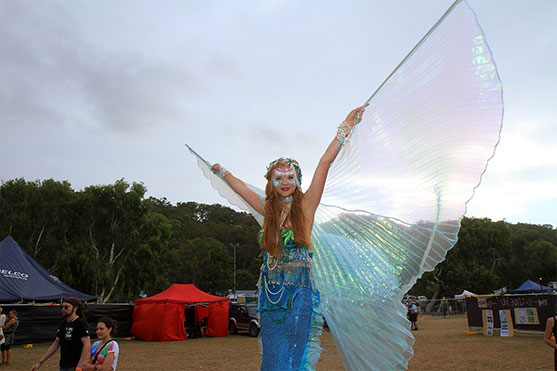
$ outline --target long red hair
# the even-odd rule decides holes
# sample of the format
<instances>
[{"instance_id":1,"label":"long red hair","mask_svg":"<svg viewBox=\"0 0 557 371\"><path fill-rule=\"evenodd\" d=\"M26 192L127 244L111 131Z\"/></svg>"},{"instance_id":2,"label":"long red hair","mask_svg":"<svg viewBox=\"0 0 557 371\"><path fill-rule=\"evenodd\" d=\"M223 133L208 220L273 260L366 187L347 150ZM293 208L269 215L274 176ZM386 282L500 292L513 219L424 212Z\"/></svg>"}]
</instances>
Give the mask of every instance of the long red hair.
<instances>
[{"instance_id":1,"label":"long red hair","mask_svg":"<svg viewBox=\"0 0 557 371\"><path fill-rule=\"evenodd\" d=\"M280 232L280 224L282 205L280 198L273 184L273 171L278 167L282 166L291 167L288 163L279 161L269 168L265 176L267 180L266 190L265 217L263 227L263 231L262 244L267 253L277 258L280 257L284 248ZM294 233L296 247L300 248L302 245L310 248L311 246L309 223L304 213L302 205L304 194L297 186L292 196L293 196L291 208L287 218L290 222Z\"/></svg>"}]
</instances>

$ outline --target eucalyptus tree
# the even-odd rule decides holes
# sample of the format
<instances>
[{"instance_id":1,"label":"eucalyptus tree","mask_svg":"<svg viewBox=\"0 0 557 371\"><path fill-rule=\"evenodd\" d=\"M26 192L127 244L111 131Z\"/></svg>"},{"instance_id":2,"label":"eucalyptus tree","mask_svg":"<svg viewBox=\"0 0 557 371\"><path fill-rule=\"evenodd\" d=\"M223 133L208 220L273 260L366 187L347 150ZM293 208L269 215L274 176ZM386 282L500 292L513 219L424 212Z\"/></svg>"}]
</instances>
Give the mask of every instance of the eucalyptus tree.
<instances>
[{"instance_id":1,"label":"eucalyptus tree","mask_svg":"<svg viewBox=\"0 0 557 371\"><path fill-rule=\"evenodd\" d=\"M94 277L93 284L94 293L99 296L102 302L109 301L113 295L126 298L134 293L138 293L143 283L153 271L161 251L165 249L170 235L169 231L170 227L166 219L160 216L153 216L149 208L151 204L143 199L147 189L140 183L128 183L122 179L110 185L89 186L80 193L80 223L81 235L85 237L85 245L88 251L89 261Z\"/></svg>"},{"instance_id":2,"label":"eucalyptus tree","mask_svg":"<svg viewBox=\"0 0 557 371\"><path fill-rule=\"evenodd\" d=\"M76 201L77 197L69 182L65 181L61 182L50 179L30 182L20 178L3 182L0 188L0 231L2 239L9 234L34 258L40 261L52 274L58 275L60 267L59 257L61 251L71 245L74 235L74 224L75 216L73 207Z\"/></svg>"}]
</instances>

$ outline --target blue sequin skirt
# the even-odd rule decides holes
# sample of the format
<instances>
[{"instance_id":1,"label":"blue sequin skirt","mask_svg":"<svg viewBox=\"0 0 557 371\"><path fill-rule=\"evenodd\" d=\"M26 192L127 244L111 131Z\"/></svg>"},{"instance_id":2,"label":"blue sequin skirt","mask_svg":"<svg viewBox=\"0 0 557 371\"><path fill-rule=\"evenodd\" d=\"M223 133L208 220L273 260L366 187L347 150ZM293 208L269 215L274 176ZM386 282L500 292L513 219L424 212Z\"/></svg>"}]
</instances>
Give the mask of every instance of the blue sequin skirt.
<instances>
[{"instance_id":1,"label":"blue sequin skirt","mask_svg":"<svg viewBox=\"0 0 557 371\"><path fill-rule=\"evenodd\" d=\"M319 294L310 287L299 288L293 299L291 309L264 310L260 314L262 350L263 354L261 366L262 371L275 371L313 370L320 353L319 338L322 332L323 318L319 310Z\"/></svg>"}]
</instances>

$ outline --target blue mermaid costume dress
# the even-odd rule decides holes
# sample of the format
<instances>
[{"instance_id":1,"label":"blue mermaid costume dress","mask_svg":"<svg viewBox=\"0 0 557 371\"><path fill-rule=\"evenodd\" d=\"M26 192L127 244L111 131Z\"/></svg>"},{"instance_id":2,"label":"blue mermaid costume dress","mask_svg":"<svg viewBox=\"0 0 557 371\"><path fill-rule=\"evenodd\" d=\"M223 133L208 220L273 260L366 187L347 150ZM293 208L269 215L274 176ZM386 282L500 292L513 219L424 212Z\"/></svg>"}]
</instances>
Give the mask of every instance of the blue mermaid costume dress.
<instances>
[{"instance_id":1,"label":"blue mermaid costume dress","mask_svg":"<svg viewBox=\"0 0 557 371\"><path fill-rule=\"evenodd\" d=\"M402 300L403 296L425 272L432 271L457 241L461 220L499 141L503 114L502 85L490 50L476 16L465 0L457 0L402 61L365 103L367 107L360 121L345 139L337 157L331 165L311 233L312 255L304 248L296 249L287 230L282 233L286 254L277 263L265 255L260 280L261 295L260 302L263 344L263 369L291 369L311 369L320 353L311 346L318 333L317 319L321 313L326 320L345 368L351 370L405 370L412 356L414 339ZM211 172L211 164L188 147L214 188L233 205L251 213L262 226L264 217L255 210L222 179ZM266 192L248 184L263 200Z\"/></svg>"},{"instance_id":2,"label":"blue mermaid costume dress","mask_svg":"<svg viewBox=\"0 0 557 371\"><path fill-rule=\"evenodd\" d=\"M263 354L261 369L266 371L275 370L285 371L314 369L317 360L320 352L319 339L323 324L323 317L319 310L319 295L313 282L312 271L312 254L306 246L296 247L292 229L282 229L281 232L284 248L282 255L278 259L270 255L263 249L263 259L258 286L259 292L258 311L260 312L261 338Z\"/></svg>"}]
</instances>

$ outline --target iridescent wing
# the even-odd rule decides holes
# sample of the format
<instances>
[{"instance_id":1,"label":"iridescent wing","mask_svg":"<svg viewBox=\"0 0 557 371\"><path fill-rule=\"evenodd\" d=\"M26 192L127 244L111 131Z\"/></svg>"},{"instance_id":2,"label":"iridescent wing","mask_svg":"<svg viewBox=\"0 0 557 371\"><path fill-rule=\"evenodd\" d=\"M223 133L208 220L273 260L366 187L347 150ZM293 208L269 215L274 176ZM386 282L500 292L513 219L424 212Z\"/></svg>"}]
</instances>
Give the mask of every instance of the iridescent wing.
<instances>
[{"instance_id":1,"label":"iridescent wing","mask_svg":"<svg viewBox=\"0 0 557 371\"><path fill-rule=\"evenodd\" d=\"M346 368L358 370L386 370L405 369L412 354L413 339L401 300L403 295L423 273L434 269L456 242L461 219L499 140L503 110L501 85L493 59L475 15L467 4L458 0L451 7L368 100L369 106L336 160L331 167L321 204L317 211L312 236L314 247L314 278L322 298L321 308L333 335ZM232 204L252 213L261 224L263 218L217 176L210 171L210 165L188 147L197 158L199 165L214 187ZM250 187L262 196L263 191Z\"/></svg>"},{"instance_id":2,"label":"iridescent wing","mask_svg":"<svg viewBox=\"0 0 557 371\"><path fill-rule=\"evenodd\" d=\"M222 179L211 171L211 164L204 159L194 150L190 146L186 144L187 147L197 160L198 164L204 175L210 182L213 187L218 191L219 195L226 199L230 204L239 208L252 214L259 224L263 226L263 216L254 209ZM264 199L265 197L264 191L252 185L246 184L249 188L259 195L260 198Z\"/></svg>"},{"instance_id":3,"label":"iridescent wing","mask_svg":"<svg viewBox=\"0 0 557 371\"><path fill-rule=\"evenodd\" d=\"M362 370L384 370L405 369L412 354L413 338L401 299L423 273L434 269L456 242L461 219L499 140L503 111L501 83L489 48L473 11L465 2L457 1L370 98L364 115L331 168L320 206L317 211L312 236L315 248L314 277L322 299L322 309L347 369Z\"/></svg>"}]
</instances>

